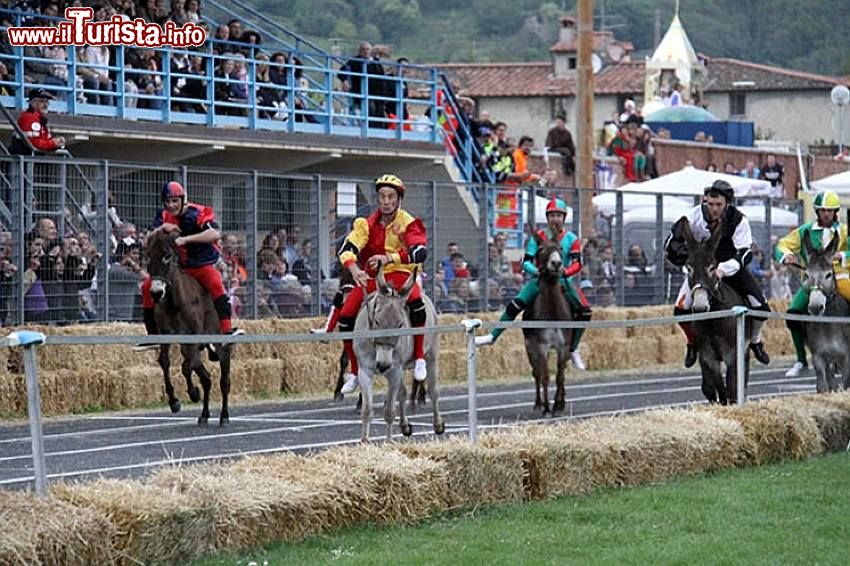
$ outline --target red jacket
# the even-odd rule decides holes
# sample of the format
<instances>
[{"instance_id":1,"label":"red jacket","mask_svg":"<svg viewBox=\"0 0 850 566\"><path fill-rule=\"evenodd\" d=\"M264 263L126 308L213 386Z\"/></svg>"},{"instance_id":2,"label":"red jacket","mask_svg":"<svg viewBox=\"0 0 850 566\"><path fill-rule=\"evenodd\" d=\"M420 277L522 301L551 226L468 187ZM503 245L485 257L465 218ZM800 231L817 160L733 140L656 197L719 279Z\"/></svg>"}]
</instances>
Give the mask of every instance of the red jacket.
<instances>
[{"instance_id":1,"label":"red jacket","mask_svg":"<svg viewBox=\"0 0 850 566\"><path fill-rule=\"evenodd\" d=\"M18 125L34 147L38 150L46 152L53 151L59 148L49 132L47 117L36 111L31 108L27 108L18 118Z\"/></svg>"}]
</instances>

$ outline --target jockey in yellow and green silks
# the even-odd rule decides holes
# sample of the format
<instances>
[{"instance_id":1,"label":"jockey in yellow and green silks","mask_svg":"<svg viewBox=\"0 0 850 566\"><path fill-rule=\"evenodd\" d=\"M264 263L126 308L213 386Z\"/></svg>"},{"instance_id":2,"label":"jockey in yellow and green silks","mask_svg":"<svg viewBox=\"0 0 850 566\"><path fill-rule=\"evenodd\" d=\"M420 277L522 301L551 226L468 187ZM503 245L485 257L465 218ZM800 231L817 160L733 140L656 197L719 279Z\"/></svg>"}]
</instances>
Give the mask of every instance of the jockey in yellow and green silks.
<instances>
[{"instance_id":1,"label":"jockey in yellow and green silks","mask_svg":"<svg viewBox=\"0 0 850 566\"><path fill-rule=\"evenodd\" d=\"M814 249L825 249L834 237L840 238L833 264L837 292L850 302L850 279L848 242L847 225L839 223L839 215L841 204L838 195L832 191L821 191L815 197L813 205L817 219L796 228L778 242L774 254L776 261L785 264L794 262L798 256L800 263L804 268L808 262L807 252L802 242L806 233ZM785 376L796 378L807 365L802 322L789 320L785 323L791 334L797 361ZM801 286L792 298L788 312L794 314L806 314L809 300L809 292Z\"/></svg>"},{"instance_id":2,"label":"jockey in yellow and green silks","mask_svg":"<svg viewBox=\"0 0 850 566\"><path fill-rule=\"evenodd\" d=\"M547 229L538 231L539 236L546 241L550 239L560 243L562 256L566 259L561 278L561 284L572 309L574 320L589 321L592 313L589 303L581 291L574 285L572 278L580 273L582 268L581 255L581 243L577 236L563 227L566 216L566 205L563 200L553 198L546 206ZM533 277L522 288L514 300L509 303L499 320L512 322L537 297L539 290L537 275L539 271L534 261L538 250L538 242L533 238L529 238L526 247L522 270ZM578 352L578 348L584 329L575 329L570 350L574 366L578 369L585 369L584 364ZM476 338L476 344L483 345L493 344L505 329L492 329L490 334Z\"/></svg>"}]
</instances>

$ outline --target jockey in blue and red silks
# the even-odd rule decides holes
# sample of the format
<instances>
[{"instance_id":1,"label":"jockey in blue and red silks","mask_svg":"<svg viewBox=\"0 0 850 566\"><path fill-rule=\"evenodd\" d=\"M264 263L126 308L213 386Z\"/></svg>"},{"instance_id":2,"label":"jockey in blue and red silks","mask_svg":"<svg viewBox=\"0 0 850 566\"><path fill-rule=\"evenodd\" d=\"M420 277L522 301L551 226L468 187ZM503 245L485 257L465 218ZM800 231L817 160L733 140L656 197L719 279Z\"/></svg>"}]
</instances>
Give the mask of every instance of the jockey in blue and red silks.
<instances>
[{"instance_id":1,"label":"jockey in blue and red silks","mask_svg":"<svg viewBox=\"0 0 850 566\"><path fill-rule=\"evenodd\" d=\"M572 282L572 278L580 273L582 268L581 253L581 242L575 234L564 227L566 216L566 205L563 200L554 198L546 206L547 230L539 230L537 235L544 240L553 239L561 244L561 255L565 258L561 281L565 295L571 306L574 320L585 321L591 320L592 311L585 296ZM529 238L525 252L523 270L532 277L522 288L514 300L509 303L499 320L512 322L537 297L539 290L537 275L538 271L535 261L539 243L533 238ZM584 329L575 329L570 347L571 359L575 368L579 370L586 369L578 349ZM493 330L487 335L476 337L475 341L478 346L493 344L505 329L498 328Z\"/></svg>"},{"instance_id":2,"label":"jockey in blue and red silks","mask_svg":"<svg viewBox=\"0 0 850 566\"><path fill-rule=\"evenodd\" d=\"M400 203L405 193L404 182L396 175L386 174L377 179L375 185L378 198L378 208L371 216L357 218L339 253L339 259L343 267L349 270L356 284L346 299L339 313L339 328L341 332L352 332L363 298L376 290L377 285L374 278L379 267L383 265L386 282L396 289L401 289L412 273L416 265L424 262L427 256L427 233L422 221L400 207ZM408 296L407 303L412 327L425 327L427 313L419 285L417 282ZM351 364L351 372L345 375L346 381L341 391L344 395L353 392L358 385L358 365L351 340L344 340L343 345ZM414 380L423 381L427 376L424 347L424 335L413 336L414 356Z\"/></svg>"},{"instance_id":3,"label":"jockey in blue and red silks","mask_svg":"<svg viewBox=\"0 0 850 566\"><path fill-rule=\"evenodd\" d=\"M207 291L210 295L218 315L222 334L242 335L244 331L231 328L231 307L222 281L221 274L215 266L219 259L220 255L217 243L221 236L212 208L188 202L186 190L179 182L171 181L163 185L161 195L163 208L158 211L152 225L152 233L158 231L181 234L175 239L180 267L184 272L196 279ZM145 328L149 335L159 334L154 316L155 303L151 293L152 278L148 276L143 282L141 288ZM159 348L154 344L136 346L137 351Z\"/></svg>"}]
</instances>

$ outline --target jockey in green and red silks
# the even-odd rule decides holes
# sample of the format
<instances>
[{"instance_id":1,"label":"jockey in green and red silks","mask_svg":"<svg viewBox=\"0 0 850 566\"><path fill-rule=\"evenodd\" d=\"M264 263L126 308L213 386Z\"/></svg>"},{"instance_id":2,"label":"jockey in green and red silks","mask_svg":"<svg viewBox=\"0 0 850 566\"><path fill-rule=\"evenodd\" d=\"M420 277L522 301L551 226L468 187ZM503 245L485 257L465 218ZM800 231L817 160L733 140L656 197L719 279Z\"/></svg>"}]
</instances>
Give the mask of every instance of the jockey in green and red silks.
<instances>
[{"instance_id":1,"label":"jockey in green and red silks","mask_svg":"<svg viewBox=\"0 0 850 566\"><path fill-rule=\"evenodd\" d=\"M572 278L581 272L582 267L580 239L575 234L564 227L566 216L566 205L563 200L553 198L546 206L547 229L537 232L543 240L552 240L560 242L562 255L566 259L562 273L561 282L565 295L571 306L574 320L589 321L592 313L589 303L582 292L573 283ZM522 270L533 277L522 288L514 300L509 303L499 320L512 322L537 297L539 290L537 275L539 271L534 261L538 250L537 240L530 237L526 246ZM578 369L586 369L578 349L584 329L574 329L573 338L570 348L573 365ZM489 335L477 337L476 344L483 345L493 344L505 329L492 329Z\"/></svg>"}]
</instances>

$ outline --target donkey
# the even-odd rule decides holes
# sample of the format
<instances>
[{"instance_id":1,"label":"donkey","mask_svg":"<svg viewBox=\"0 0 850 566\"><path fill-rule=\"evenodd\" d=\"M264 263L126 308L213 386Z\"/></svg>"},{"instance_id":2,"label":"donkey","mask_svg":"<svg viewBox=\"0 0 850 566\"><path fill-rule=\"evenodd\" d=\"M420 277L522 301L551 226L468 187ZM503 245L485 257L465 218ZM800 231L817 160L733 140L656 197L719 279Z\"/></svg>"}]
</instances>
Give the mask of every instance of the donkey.
<instances>
[{"instance_id":1,"label":"donkey","mask_svg":"<svg viewBox=\"0 0 850 566\"><path fill-rule=\"evenodd\" d=\"M812 354L818 392L837 391L839 386L835 379L836 373L841 373L844 389L850 388L850 326L843 324L812 322L803 322L805 342ZM839 245L839 237L836 232L825 249L816 249L812 244L807 231L802 239L808 260L802 283L803 288L809 293L808 312L813 315L828 317L850 317L850 304L836 290L835 274L833 268L833 258Z\"/></svg>"},{"instance_id":2,"label":"donkey","mask_svg":"<svg viewBox=\"0 0 850 566\"><path fill-rule=\"evenodd\" d=\"M405 411L406 390L402 379L403 369L413 367L413 336L392 336L383 338L363 339L354 339L353 346L359 362L358 378L361 387L363 404L361 409L362 431L361 442L368 442L371 418L373 414L373 380L376 373L384 373L388 382L388 391L384 406L387 442L392 439L392 428L394 421L394 402L398 401L400 427L404 436L410 436L413 430ZM355 321L354 331L388 329L411 328L406 306L407 298L416 283L416 268L399 291L386 283L382 266L376 276L377 290L366 299ZM438 370L438 337L429 333L425 338L425 345L427 372L427 390L432 404L434 433L441 435L446 428L439 409ZM436 326L436 312L430 299L423 294L422 298L426 306L426 327Z\"/></svg>"},{"instance_id":3,"label":"donkey","mask_svg":"<svg viewBox=\"0 0 850 566\"><path fill-rule=\"evenodd\" d=\"M737 402L737 367L736 324L733 317L694 322L695 347L698 354L702 376L702 392L710 403L728 404ZM687 247L688 257L685 266L692 297L692 310L697 313L702 312L727 310L739 305L746 306L746 301L730 286L717 277L715 253L723 231L722 221L710 238L702 242L697 241L692 233L688 219L684 216L679 222ZM748 382L750 351L747 347L745 355L745 383ZM748 318L745 329L745 340L748 345L752 334L752 325ZM725 382L723 376L721 364L725 364Z\"/></svg>"},{"instance_id":4,"label":"donkey","mask_svg":"<svg viewBox=\"0 0 850 566\"><path fill-rule=\"evenodd\" d=\"M148 259L148 270L152 278L151 293L156 303L154 313L160 334L220 334L218 317L211 298L204 288L192 277L181 270L178 264L175 242L176 236L156 231L146 241L145 253ZM197 424L205 426L210 418L209 401L211 385L211 376L201 360L200 353L205 347L194 344L180 346L183 359L181 370L186 381L189 397L194 403L201 399L198 390L192 381L192 373L197 374L203 389L203 408ZM220 385L222 397L222 406L220 414L220 427L229 424L228 399L230 388L231 345L216 345L214 351L218 358L221 370ZM160 346L158 362L163 372L165 388L171 411L175 413L181 410L180 400L175 396L170 377L170 344L164 344Z\"/></svg>"},{"instance_id":5,"label":"donkey","mask_svg":"<svg viewBox=\"0 0 850 566\"><path fill-rule=\"evenodd\" d=\"M536 392L534 409L542 409L543 416L549 414L549 377L548 358L550 350L555 349L557 356L556 391L553 412L562 412L565 408L565 368L570 356L570 347L574 330L549 328L541 329L532 329L524 328L525 347L535 380ZM545 240L532 230L531 235L537 242L539 247L535 258L539 271L538 278L539 294L524 312L523 321L572 321L572 311L561 284L563 261L560 244L553 240Z\"/></svg>"}]
</instances>

